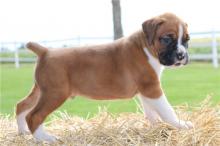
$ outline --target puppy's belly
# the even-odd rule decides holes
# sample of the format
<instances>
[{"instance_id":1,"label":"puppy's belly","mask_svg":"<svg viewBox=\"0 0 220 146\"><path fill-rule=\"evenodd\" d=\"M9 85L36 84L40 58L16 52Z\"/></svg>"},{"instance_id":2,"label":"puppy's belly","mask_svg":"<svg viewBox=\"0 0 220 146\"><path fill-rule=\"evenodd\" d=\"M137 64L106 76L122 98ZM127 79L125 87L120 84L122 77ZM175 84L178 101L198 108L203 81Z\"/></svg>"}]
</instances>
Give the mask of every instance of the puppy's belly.
<instances>
[{"instance_id":1,"label":"puppy's belly","mask_svg":"<svg viewBox=\"0 0 220 146\"><path fill-rule=\"evenodd\" d=\"M122 99L128 99L134 97L135 93L131 94L129 94L125 95L127 94L121 95L109 95L99 94L101 95L95 94L97 95L93 94L95 95L90 94L90 95L81 94L81 95L79 93L79 96L82 96L88 98L98 100L107 100Z\"/></svg>"},{"instance_id":2,"label":"puppy's belly","mask_svg":"<svg viewBox=\"0 0 220 146\"><path fill-rule=\"evenodd\" d=\"M93 87L86 88L85 86L81 87L79 87L77 91L75 90L73 93L73 95L77 95L82 96L93 99L100 100L104 100L121 99L132 98L136 93L137 92L137 88L134 86L126 86L126 85L122 87L116 86L105 86L101 87L97 85L93 85ZM75 89L77 88L73 88Z\"/></svg>"},{"instance_id":3,"label":"puppy's belly","mask_svg":"<svg viewBox=\"0 0 220 146\"><path fill-rule=\"evenodd\" d=\"M129 81L129 79L125 81L123 80L111 79L111 82L104 80L105 81L97 79L96 81L92 80L86 80L86 82L79 82L81 83L76 82L72 83L72 91L73 95L78 95L83 96L94 99L101 100L121 99L126 98L132 98L137 92L137 88L134 82L133 81Z\"/></svg>"},{"instance_id":4,"label":"puppy's belly","mask_svg":"<svg viewBox=\"0 0 220 146\"><path fill-rule=\"evenodd\" d=\"M92 93L92 92L90 93L86 92L89 94L84 94L82 93L81 95L79 94L81 96L82 96L93 99L100 100L108 100L121 99L125 99L132 98L136 93L133 89L133 92L123 93L117 92L117 93L113 91L114 92L110 91L110 92L106 94L107 93L99 93L101 92Z\"/></svg>"}]
</instances>

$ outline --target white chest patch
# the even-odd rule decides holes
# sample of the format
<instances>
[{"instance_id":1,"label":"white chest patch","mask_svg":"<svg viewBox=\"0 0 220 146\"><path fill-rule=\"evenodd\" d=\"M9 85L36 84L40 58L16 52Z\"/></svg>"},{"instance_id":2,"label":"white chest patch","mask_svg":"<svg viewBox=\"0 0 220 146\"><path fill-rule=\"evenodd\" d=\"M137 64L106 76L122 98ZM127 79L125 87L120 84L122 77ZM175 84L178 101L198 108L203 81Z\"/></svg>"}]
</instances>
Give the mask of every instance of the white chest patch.
<instances>
[{"instance_id":1,"label":"white chest patch","mask_svg":"<svg viewBox=\"0 0 220 146\"><path fill-rule=\"evenodd\" d=\"M147 56L148 56L149 60L149 62L152 67L156 73L159 79L160 79L161 74L164 68L164 66L160 64L161 63L157 60L159 59L157 59L152 55L151 54L146 47L145 49L144 47L144 51Z\"/></svg>"}]
</instances>

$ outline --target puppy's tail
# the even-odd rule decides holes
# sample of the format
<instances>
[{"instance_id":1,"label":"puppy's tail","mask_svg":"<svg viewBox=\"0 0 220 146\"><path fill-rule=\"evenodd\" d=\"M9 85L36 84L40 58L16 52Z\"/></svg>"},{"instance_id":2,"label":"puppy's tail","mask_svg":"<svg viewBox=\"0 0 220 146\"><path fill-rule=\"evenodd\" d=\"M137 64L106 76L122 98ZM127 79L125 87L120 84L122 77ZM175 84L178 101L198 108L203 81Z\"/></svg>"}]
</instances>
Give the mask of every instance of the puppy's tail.
<instances>
[{"instance_id":1,"label":"puppy's tail","mask_svg":"<svg viewBox=\"0 0 220 146\"><path fill-rule=\"evenodd\" d=\"M30 42L26 44L26 47L31 50L35 53L36 53L38 57L40 57L48 51L48 49L47 48L40 45L34 42Z\"/></svg>"}]
</instances>

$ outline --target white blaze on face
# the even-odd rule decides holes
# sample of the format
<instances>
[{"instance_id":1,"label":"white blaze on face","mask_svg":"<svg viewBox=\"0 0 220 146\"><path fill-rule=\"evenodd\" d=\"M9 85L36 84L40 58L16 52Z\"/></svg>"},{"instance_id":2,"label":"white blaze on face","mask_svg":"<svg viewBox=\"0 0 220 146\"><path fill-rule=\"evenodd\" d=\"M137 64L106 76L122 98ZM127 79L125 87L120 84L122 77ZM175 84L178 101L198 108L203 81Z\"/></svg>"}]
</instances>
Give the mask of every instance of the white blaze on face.
<instances>
[{"instance_id":1,"label":"white blaze on face","mask_svg":"<svg viewBox=\"0 0 220 146\"><path fill-rule=\"evenodd\" d=\"M178 35L178 41L177 46L178 52L181 52L185 53L186 52L186 48L182 45L183 33L183 27L180 23L179 27L178 32L179 30Z\"/></svg>"}]
</instances>

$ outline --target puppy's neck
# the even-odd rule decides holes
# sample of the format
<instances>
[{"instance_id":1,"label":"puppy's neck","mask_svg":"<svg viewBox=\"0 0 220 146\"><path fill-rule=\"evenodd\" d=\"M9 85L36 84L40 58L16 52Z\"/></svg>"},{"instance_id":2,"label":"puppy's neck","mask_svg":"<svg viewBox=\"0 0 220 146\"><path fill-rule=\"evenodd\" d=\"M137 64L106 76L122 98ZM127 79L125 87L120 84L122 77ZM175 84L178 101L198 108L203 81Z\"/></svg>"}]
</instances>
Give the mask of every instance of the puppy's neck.
<instances>
[{"instance_id":1,"label":"puppy's neck","mask_svg":"<svg viewBox=\"0 0 220 146\"><path fill-rule=\"evenodd\" d=\"M155 49L153 45L149 45L145 35L142 29L141 29L137 31L132 34L129 38L130 39L132 39L134 43L135 41L137 45L138 43L138 48L142 49L147 48L148 48L148 50L151 54L153 56L157 58L158 56L156 52L155 53Z\"/></svg>"},{"instance_id":2,"label":"puppy's neck","mask_svg":"<svg viewBox=\"0 0 220 146\"><path fill-rule=\"evenodd\" d=\"M141 50L145 55L145 56L149 63L151 65L158 77L160 79L161 74L164 68L164 66L160 64L160 63L157 57L154 53L156 53L152 50L155 49L151 47L147 44L147 40L144 38L146 38L143 31L142 30L141 28L140 30L139 30L131 35L129 38L130 40L131 38L132 42L134 42L137 48Z\"/></svg>"},{"instance_id":3,"label":"puppy's neck","mask_svg":"<svg viewBox=\"0 0 220 146\"><path fill-rule=\"evenodd\" d=\"M147 47L146 45L146 41L142 39L145 37L143 32L141 29L133 33L129 36L128 37L129 42L133 42L136 47L140 49Z\"/></svg>"},{"instance_id":4,"label":"puppy's neck","mask_svg":"<svg viewBox=\"0 0 220 146\"><path fill-rule=\"evenodd\" d=\"M164 66L160 64L159 60L156 58L150 53L148 48L143 48L145 53L148 58L148 61L149 63L152 67L156 73L159 79L160 79L161 74L164 69Z\"/></svg>"}]
</instances>

